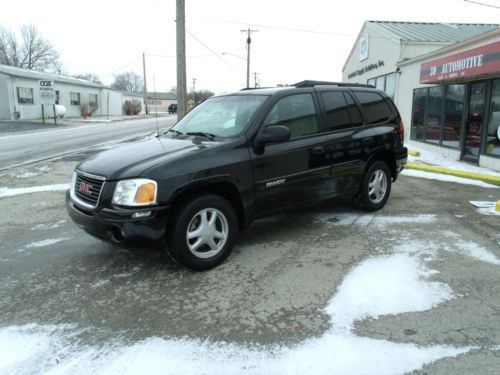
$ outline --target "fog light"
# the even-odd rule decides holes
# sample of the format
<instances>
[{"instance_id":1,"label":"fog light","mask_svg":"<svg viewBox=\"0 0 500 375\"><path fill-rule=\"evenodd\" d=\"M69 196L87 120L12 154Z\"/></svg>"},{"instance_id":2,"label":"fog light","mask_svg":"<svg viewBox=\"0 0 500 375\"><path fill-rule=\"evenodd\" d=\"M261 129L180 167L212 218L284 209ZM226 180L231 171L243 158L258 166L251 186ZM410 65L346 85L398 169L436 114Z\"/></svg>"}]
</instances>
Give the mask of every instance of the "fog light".
<instances>
[{"instance_id":1,"label":"fog light","mask_svg":"<svg viewBox=\"0 0 500 375\"><path fill-rule=\"evenodd\" d=\"M152 211L145 211L141 212L135 212L132 216L132 218L142 218L147 217L151 215Z\"/></svg>"}]
</instances>

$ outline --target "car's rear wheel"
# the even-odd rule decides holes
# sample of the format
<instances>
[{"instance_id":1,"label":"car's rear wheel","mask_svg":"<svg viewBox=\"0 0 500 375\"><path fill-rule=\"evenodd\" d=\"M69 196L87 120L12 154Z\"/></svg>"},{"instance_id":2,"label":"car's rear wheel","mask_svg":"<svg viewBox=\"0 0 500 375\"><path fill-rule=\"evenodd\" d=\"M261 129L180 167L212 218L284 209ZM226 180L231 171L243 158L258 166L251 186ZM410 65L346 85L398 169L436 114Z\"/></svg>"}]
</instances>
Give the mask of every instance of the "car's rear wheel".
<instances>
[{"instance_id":1,"label":"car's rear wheel","mask_svg":"<svg viewBox=\"0 0 500 375\"><path fill-rule=\"evenodd\" d=\"M232 205L222 197L215 195L203 195L192 200L186 201L178 207L177 212L168 230L168 251L175 260L189 268L196 270L205 270L217 266L227 258L232 250L238 229L237 217Z\"/></svg>"},{"instance_id":2,"label":"car's rear wheel","mask_svg":"<svg viewBox=\"0 0 500 375\"><path fill-rule=\"evenodd\" d=\"M367 211L375 211L381 209L386 203L389 197L391 189L391 176L388 165L383 161L379 160L369 165L364 176L358 197L357 197L359 205Z\"/></svg>"}]
</instances>

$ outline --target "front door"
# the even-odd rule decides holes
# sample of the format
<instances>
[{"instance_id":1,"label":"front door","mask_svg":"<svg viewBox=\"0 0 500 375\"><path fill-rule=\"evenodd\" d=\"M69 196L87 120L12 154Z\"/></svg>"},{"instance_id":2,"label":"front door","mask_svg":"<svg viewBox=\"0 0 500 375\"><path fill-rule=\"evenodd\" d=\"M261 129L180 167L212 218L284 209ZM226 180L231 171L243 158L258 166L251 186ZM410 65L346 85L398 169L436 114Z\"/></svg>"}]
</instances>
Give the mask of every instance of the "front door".
<instances>
[{"instance_id":1,"label":"front door","mask_svg":"<svg viewBox=\"0 0 500 375\"><path fill-rule=\"evenodd\" d=\"M467 116L465 126L465 136L464 147L462 155L462 159L477 164L479 161L479 157L481 141L481 133L484 126L485 105L486 83L484 82L470 84L470 91Z\"/></svg>"},{"instance_id":2,"label":"front door","mask_svg":"<svg viewBox=\"0 0 500 375\"><path fill-rule=\"evenodd\" d=\"M310 93L290 95L280 99L273 107L261 126L283 125L289 127L291 134L291 139L287 142L265 145L263 151L252 155L252 160L256 190L255 194L256 202L256 216L316 199L325 194L330 178L330 172L328 164L325 158L325 137L321 131L314 96Z\"/></svg>"}]
</instances>

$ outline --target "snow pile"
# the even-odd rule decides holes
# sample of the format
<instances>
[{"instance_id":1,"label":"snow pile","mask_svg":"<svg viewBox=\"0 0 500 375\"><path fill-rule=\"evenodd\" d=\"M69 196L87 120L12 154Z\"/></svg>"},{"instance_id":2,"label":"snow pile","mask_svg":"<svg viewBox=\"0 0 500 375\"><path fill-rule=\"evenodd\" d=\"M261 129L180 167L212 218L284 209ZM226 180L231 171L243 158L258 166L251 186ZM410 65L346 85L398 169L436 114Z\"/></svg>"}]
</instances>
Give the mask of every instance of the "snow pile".
<instances>
[{"instance_id":1,"label":"snow pile","mask_svg":"<svg viewBox=\"0 0 500 375\"><path fill-rule=\"evenodd\" d=\"M424 171L415 170L411 169L404 169L402 174L407 176L441 181L458 183L460 184L471 185L480 187L496 189L500 188L499 186L494 185L486 183L482 181L477 180L458 177L450 175L436 173Z\"/></svg>"},{"instance_id":2,"label":"snow pile","mask_svg":"<svg viewBox=\"0 0 500 375\"><path fill-rule=\"evenodd\" d=\"M408 154L408 162L417 162L434 165L440 166L446 168L457 170L461 170L470 172L479 173L497 176L500 176L500 172L495 171L487 168L471 165L464 162L459 161L450 159L445 156L436 153L422 148L416 143L410 143L408 146L409 149L420 152L420 157L415 157Z\"/></svg>"},{"instance_id":3,"label":"snow pile","mask_svg":"<svg viewBox=\"0 0 500 375\"><path fill-rule=\"evenodd\" d=\"M32 193L40 192L55 191L64 191L69 190L70 184L56 184L52 185L47 185L30 187L20 188L14 188L0 187L0 198L13 196Z\"/></svg>"}]
</instances>

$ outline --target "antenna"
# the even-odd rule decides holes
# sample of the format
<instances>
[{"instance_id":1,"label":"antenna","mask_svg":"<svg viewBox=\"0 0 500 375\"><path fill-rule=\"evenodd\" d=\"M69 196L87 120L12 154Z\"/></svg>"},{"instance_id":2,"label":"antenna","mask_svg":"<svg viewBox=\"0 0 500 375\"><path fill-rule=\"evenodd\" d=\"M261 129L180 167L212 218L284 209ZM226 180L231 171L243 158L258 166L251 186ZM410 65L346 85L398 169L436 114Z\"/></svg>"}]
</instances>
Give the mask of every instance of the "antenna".
<instances>
[{"instance_id":1,"label":"antenna","mask_svg":"<svg viewBox=\"0 0 500 375\"><path fill-rule=\"evenodd\" d=\"M156 133L156 137L159 137L159 132L158 117L157 104L156 95L155 76L153 73L153 87L154 91L153 94L155 109L155 114L156 128L157 132Z\"/></svg>"}]
</instances>

